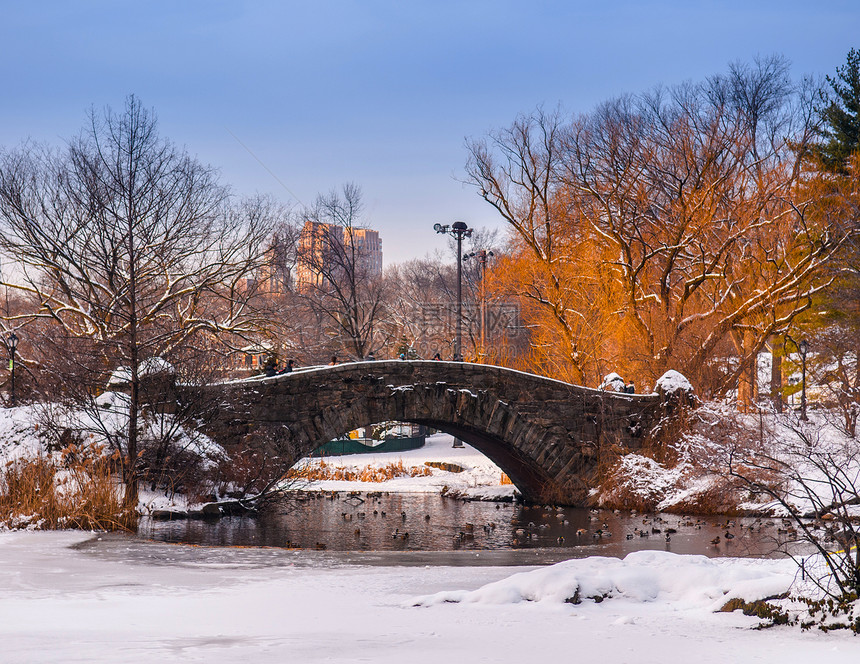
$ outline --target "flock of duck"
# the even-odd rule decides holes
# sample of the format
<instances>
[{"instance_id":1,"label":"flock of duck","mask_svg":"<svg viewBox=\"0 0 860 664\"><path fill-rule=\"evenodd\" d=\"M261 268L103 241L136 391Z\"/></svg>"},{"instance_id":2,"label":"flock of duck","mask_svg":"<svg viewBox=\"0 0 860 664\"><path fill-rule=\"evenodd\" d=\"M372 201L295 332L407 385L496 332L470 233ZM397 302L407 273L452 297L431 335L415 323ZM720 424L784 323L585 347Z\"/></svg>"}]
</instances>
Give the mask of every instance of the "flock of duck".
<instances>
[{"instance_id":1,"label":"flock of duck","mask_svg":"<svg viewBox=\"0 0 860 664\"><path fill-rule=\"evenodd\" d=\"M669 543L674 535L684 530L717 529L720 533L710 540L710 545L714 547L730 543L747 532L755 534L769 528L775 529L777 535L786 540L797 537L795 526L787 520L761 518L739 524L735 519L719 520L683 516L628 513L637 520L630 530L631 520L609 519L613 512L595 509L590 511L587 524L568 533L559 534L559 530L570 527L568 515L563 507L534 505L522 505L519 514L500 520L511 524L510 544L516 548L540 542L545 546L550 541L561 547L568 541L572 544L584 544L588 539L597 542L610 540L614 537L609 521L625 529L624 539L655 538ZM362 531L362 522L366 520L386 520L392 528L389 532L391 540L406 541L410 539L410 529L426 531L432 520L431 514L409 515L405 509L398 512L382 510L382 492L349 492L344 495L337 491L311 492L299 500L306 501L312 499L342 500L354 509L340 512L341 521L352 530L354 538L361 538L362 534L379 533L379 523ZM453 534L448 535L455 547L476 540L476 534L483 533L484 541L495 535L500 523L494 520L479 524L468 522L455 525ZM327 549L326 543L317 541L314 547L319 550ZM510 504L496 503L495 510L508 508ZM443 524L443 529L454 524ZM622 514L614 510L614 515ZM498 532L504 534L505 528Z\"/></svg>"}]
</instances>

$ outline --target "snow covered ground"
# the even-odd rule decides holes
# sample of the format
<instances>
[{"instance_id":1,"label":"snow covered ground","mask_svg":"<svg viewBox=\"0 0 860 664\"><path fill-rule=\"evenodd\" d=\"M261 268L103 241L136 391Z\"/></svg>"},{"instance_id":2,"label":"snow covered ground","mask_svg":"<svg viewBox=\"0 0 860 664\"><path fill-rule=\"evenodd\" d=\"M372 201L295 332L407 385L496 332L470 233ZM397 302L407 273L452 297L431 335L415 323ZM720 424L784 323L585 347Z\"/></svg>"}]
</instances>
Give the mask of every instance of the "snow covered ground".
<instances>
[{"instance_id":1,"label":"snow covered ground","mask_svg":"<svg viewBox=\"0 0 860 664\"><path fill-rule=\"evenodd\" d=\"M785 590L795 574L790 561L712 559L655 552L632 554L624 560L591 557L542 568L400 566L384 567L339 564L330 556L274 549L211 549L158 544L78 532L0 532L0 660L6 663L71 662L363 662L386 663L599 661L605 664L628 662L683 663L770 662L785 664L834 661L860 655L860 639L843 632L826 634L781 627L755 632L756 619L736 613L713 613L727 598L742 594L747 600ZM579 587L582 604L564 603ZM586 597L591 594L611 596L598 604Z\"/></svg>"},{"instance_id":2,"label":"snow covered ground","mask_svg":"<svg viewBox=\"0 0 860 664\"><path fill-rule=\"evenodd\" d=\"M319 458L308 458L301 461L298 466L318 465L322 462L329 466L356 470L369 466L381 467L401 461L405 467L426 467L426 462L446 462L455 464L465 470L460 473L431 468L433 474L425 477L403 477L377 483L330 480L313 482L301 488L346 491L375 491L439 493L447 486L449 491L458 491L461 495L486 499L496 499L513 496L515 489L511 484L501 485L502 470L482 454L466 443L461 447L453 447L453 437L447 434L439 433L428 437L425 446L414 450L374 454L360 454Z\"/></svg>"},{"instance_id":3,"label":"snow covered ground","mask_svg":"<svg viewBox=\"0 0 860 664\"><path fill-rule=\"evenodd\" d=\"M0 532L0 662L363 662L547 662L560 661L725 663L742 662L806 663L860 655L860 637L784 626L756 632L757 618L715 611L734 596L750 601L786 592L798 571L790 560L714 559L655 551L636 552L623 559L590 557L537 568L472 566L467 551L458 566L423 566L415 560L380 557L381 565L351 562L342 554L300 550L222 547L210 548L147 542L120 535L95 535L88 532ZM450 435L432 436L424 448L404 452L325 458L325 464L357 468L401 461L406 468L437 460L463 466L461 474L435 469L430 477L394 479L383 483L317 482L316 489L440 492L444 486L476 497L511 496L514 487L500 484L501 470L471 447L453 448ZM7 460L39 448L39 432L21 410L0 419L0 456Z\"/></svg>"}]
</instances>

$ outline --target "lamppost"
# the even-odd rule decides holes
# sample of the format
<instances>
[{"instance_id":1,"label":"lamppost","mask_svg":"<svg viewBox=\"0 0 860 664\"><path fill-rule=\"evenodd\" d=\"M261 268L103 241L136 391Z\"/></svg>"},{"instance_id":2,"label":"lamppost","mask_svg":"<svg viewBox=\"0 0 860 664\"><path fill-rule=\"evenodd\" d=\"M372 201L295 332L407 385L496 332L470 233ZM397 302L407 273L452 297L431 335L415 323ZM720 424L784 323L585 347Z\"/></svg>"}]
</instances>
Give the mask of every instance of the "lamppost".
<instances>
[{"instance_id":1,"label":"lamppost","mask_svg":"<svg viewBox=\"0 0 860 664\"><path fill-rule=\"evenodd\" d=\"M807 363L806 361L808 349L808 342L804 339L798 343L787 333L784 337L785 341L791 341L797 349L801 358L802 379L801 388L801 415L800 419L803 421L808 421L807 412L806 380L807 368Z\"/></svg>"},{"instance_id":2,"label":"lamppost","mask_svg":"<svg viewBox=\"0 0 860 664\"><path fill-rule=\"evenodd\" d=\"M801 421L807 421L807 405L806 382L807 364L806 360L808 348L808 343L804 338L797 347L801 355L802 371L801 402Z\"/></svg>"},{"instance_id":3,"label":"lamppost","mask_svg":"<svg viewBox=\"0 0 860 664\"><path fill-rule=\"evenodd\" d=\"M9 367L11 375L11 403L13 407L16 405L15 386L15 355L18 342L18 337L13 331L8 338L8 346L10 354Z\"/></svg>"},{"instance_id":4,"label":"lamppost","mask_svg":"<svg viewBox=\"0 0 860 664\"><path fill-rule=\"evenodd\" d=\"M486 338L485 334L486 326L485 278L488 259L494 255L492 251L482 249L476 252L471 252L465 255L463 259L477 258L480 270L480 354L482 361L486 354Z\"/></svg>"},{"instance_id":5,"label":"lamppost","mask_svg":"<svg viewBox=\"0 0 860 664\"><path fill-rule=\"evenodd\" d=\"M453 236L457 242L457 310L454 361L462 361L461 343L462 333L462 241L464 237L471 237L473 229L468 228L467 223L460 221L456 221L450 226L437 223L433 227L436 232L440 234L448 234Z\"/></svg>"}]
</instances>

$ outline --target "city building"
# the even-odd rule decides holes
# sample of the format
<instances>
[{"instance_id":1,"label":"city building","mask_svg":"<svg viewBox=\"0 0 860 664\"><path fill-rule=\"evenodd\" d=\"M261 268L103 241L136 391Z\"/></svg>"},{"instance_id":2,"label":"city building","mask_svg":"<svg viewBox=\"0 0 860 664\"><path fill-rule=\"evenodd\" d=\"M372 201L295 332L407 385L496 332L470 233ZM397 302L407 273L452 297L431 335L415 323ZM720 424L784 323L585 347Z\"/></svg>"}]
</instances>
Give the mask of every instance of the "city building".
<instances>
[{"instance_id":1,"label":"city building","mask_svg":"<svg viewBox=\"0 0 860 664\"><path fill-rule=\"evenodd\" d=\"M382 243L377 231L369 229L350 227L312 221L306 221L301 232L298 245L298 259L296 267L296 285L300 289L304 286L317 286L341 273L351 270L359 272L363 278L382 276Z\"/></svg>"}]
</instances>

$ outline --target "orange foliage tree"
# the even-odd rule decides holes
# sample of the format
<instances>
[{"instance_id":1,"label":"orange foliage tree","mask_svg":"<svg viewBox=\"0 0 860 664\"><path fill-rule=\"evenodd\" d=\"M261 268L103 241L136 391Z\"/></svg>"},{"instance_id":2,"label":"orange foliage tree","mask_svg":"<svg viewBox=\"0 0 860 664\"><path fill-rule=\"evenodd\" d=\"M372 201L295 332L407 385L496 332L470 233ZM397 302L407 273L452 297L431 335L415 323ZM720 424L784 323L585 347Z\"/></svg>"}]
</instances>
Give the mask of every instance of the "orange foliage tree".
<instances>
[{"instance_id":1,"label":"orange foliage tree","mask_svg":"<svg viewBox=\"0 0 860 664\"><path fill-rule=\"evenodd\" d=\"M755 357L772 335L783 332L829 281L822 267L846 238L809 213L808 189L801 188L803 155L815 132L814 87L807 83L792 83L783 60L772 58L749 65L733 65L727 74L706 81L608 101L589 114L569 120L540 110L470 145L468 173L484 199L498 211L511 229L511 255L509 268L495 271L494 285L519 297L532 337L530 368L591 385L610 369L649 383L670 367L683 371L705 392L722 392L737 387L744 402L754 398Z\"/></svg>"}]
</instances>

